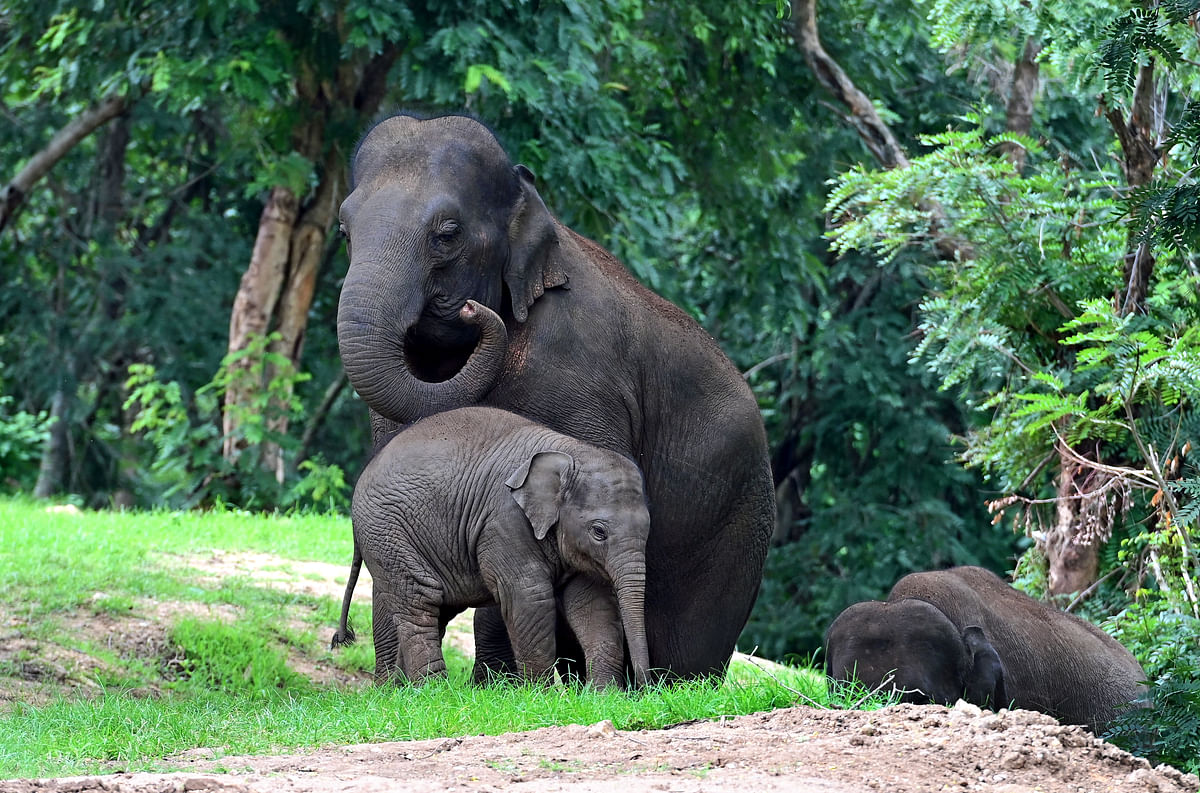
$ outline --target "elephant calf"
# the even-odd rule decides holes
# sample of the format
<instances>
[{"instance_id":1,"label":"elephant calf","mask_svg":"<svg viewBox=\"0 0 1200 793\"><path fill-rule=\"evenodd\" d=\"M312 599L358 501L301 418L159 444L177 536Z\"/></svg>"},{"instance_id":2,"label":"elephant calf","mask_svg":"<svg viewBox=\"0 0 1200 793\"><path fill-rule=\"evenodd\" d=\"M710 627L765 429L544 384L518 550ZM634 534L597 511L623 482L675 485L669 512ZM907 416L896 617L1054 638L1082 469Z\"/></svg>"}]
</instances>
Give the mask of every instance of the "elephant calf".
<instances>
[{"instance_id":1,"label":"elephant calf","mask_svg":"<svg viewBox=\"0 0 1200 793\"><path fill-rule=\"evenodd\" d=\"M581 642L589 681L598 687L624 683L626 640L636 682L644 684L649 664L644 620L645 552L650 522L640 469L626 457L556 432L504 410L470 406L430 416L401 431L371 460L356 484L352 505L355 554L334 646L354 641L347 616L361 562L373 576L373 614L377 677L417 679L446 672L440 645L448 620L467 607L498 604L511 640L517 666L529 679L546 679L556 660L556 626L559 609Z\"/></svg>"},{"instance_id":2,"label":"elephant calf","mask_svg":"<svg viewBox=\"0 0 1200 793\"><path fill-rule=\"evenodd\" d=\"M1092 624L1030 598L979 566L958 568L910 574L897 581L886 602L872 601L851 605L836 618L825 635L826 671L835 680L855 678L873 689L894 673L893 685L907 702L951 704L960 697L981 706L1022 708L1046 713L1065 723L1086 725L1096 733L1123 707L1146 694L1145 674L1135 657L1117 641Z\"/></svg>"}]
</instances>

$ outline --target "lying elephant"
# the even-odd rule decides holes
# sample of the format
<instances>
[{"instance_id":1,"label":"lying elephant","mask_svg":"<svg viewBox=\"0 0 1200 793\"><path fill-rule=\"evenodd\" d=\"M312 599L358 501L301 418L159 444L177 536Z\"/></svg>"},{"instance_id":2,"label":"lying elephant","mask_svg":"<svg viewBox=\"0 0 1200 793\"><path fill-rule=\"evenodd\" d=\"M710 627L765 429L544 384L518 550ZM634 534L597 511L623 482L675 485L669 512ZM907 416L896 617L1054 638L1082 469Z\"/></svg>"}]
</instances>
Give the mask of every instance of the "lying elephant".
<instances>
[{"instance_id":1,"label":"lying elephant","mask_svg":"<svg viewBox=\"0 0 1200 793\"><path fill-rule=\"evenodd\" d=\"M373 614L377 677L416 680L446 671L440 645L449 619L467 607L498 604L521 672L529 679L546 679L556 662L556 623L559 609L582 644L588 681L600 688L625 682L626 640L635 681L644 685L649 665L644 617L645 551L650 521L640 470L626 457L561 434L509 412L492 408L468 407L434 415L417 422L394 437L366 467L355 488L352 505L355 554L334 646L354 641L347 615L362 561L373 576Z\"/></svg>"},{"instance_id":2,"label":"lying elephant","mask_svg":"<svg viewBox=\"0 0 1200 793\"><path fill-rule=\"evenodd\" d=\"M1124 706L1146 695L1145 674L1135 657L1112 637L1090 623L1050 607L1012 588L996 575L980 567L958 567L953 569L910 574L897 581L886 602L872 601L851 605L835 619L825 636L826 672L840 682L854 677L870 688L878 687L894 671L893 687L904 692L904 702L951 704L960 698L981 706L1022 708L1046 713L1065 723L1082 724L1097 732Z\"/></svg>"}]
</instances>

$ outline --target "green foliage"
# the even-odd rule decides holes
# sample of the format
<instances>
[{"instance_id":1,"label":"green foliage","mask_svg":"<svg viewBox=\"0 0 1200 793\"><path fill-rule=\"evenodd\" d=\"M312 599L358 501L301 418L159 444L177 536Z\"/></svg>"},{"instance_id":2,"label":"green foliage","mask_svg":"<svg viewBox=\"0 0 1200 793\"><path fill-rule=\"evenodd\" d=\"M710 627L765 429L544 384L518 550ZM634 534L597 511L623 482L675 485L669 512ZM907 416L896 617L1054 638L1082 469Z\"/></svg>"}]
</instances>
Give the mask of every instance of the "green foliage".
<instances>
[{"instance_id":1,"label":"green foliage","mask_svg":"<svg viewBox=\"0 0 1200 793\"><path fill-rule=\"evenodd\" d=\"M1137 230L1135 240L1136 244L1174 248L1183 256L1200 245L1200 185L1194 184L1189 177L1179 182L1158 180L1131 190L1123 199L1123 209ZM1188 133L1192 136L1190 145L1200 145L1200 129Z\"/></svg>"},{"instance_id":2,"label":"green foliage","mask_svg":"<svg viewBox=\"0 0 1200 793\"><path fill-rule=\"evenodd\" d=\"M1133 89L1140 55L1144 52L1163 58L1170 65L1178 64L1180 57L1179 49L1160 30L1159 8L1133 8L1113 22L1104 32L1105 37L1099 49L1099 63L1103 70L1106 84L1111 93L1118 96Z\"/></svg>"},{"instance_id":3,"label":"green foliage","mask_svg":"<svg viewBox=\"0 0 1200 793\"><path fill-rule=\"evenodd\" d=\"M912 161L911 168L880 172L857 169L843 175L826 204L836 224L830 233L835 250L867 249L886 259L914 247L932 253L937 240L966 240L962 259L930 264L931 284L922 305L913 360L938 377L944 389L958 389L967 405L990 413L989 423L966 434L965 458L999 480L1003 489L1019 483L1046 454L1053 435L1045 445L1033 442L1043 425L1030 417L1075 410L1085 390L1082 379L1065 377L1071 360L1058 327L1075 316L1071 306L1106 291L1114 276L1125 236L1099 221L1111 217L1113 203L1100 182L1048 164L1017 173L1008 159L994 154L999 145L1016 139L1008 135L986 137L978 126L964 131L950 131L924 139L934 150ZM1028 401L1041 399L1045 384L1069 382L1069 392L1040 413ZM1030 157L1038 158L1042 149L1031 141L1021 141ZM934 203L944 209L941 218L927 210ZM967 116L967 124L979 125L980 116Z\"/></svg>"},{"instance_id":4,"label":"green foliage","mask_svg":"<svg viewBox=\"0 0 1200 793\"><path fill-rule=\"evenodd\" d=\"M346 507L348 487L340 467L311 459L301 464L302 477L289 488L277 480L276 472L264 470L257 452L265 444L276 444L285 454L298 448L298 439L278 429L281 421L299 419L303 408L294 387L310 377L297 371L287 358L268 349L279 334L253 338L245 349L227 354L212 379L196 391L189 403L179 382L160 382L153 365L131 364L125 387L129 394L124 407L135 414L129 431L140 434L153 449L149 473L141 483L156 490L151 500L183 507L219 503L266 509L284 505L311 503L331 509ZM227 408L236 418L232 435L222 434L219 396L232 388L251 395L246 402ZM241 452L231 459L224 451L229 445Z\"/></svg>"},{"instance_id":5,"label":"green foliage","mask_svg":"<svg viewBox=\"0 0 1200 793\"><path fill-rule=\"evenodd\" d=\"M1200 757L1195 750L1200 744L1200 661L1194 649L1200 644L1200 619L1180 613L1150 593L1144 593L1142 599L1114 616L1106 628L1141 660L1150 684L1150 700L1146 708L1132 708L1122 713L1110 726L1104 737L1133 753L1157 763L1167 763L1190 773L1200 773Z\"/></svg>"},{"instance_id":6,"label":"green foliage","mask_svg":"<svg viewBox=\"0 0 1200 793\"><path fill-rule=\"evenodd\" d=\"M44 411L34 414L12 409L13 397L0 394L0 471L4 472L0 483L0 491L26 490L32 488L37 472L43 445L48 436L51 419Z\"/></svg>"},{"instance_id":7,"label":"green foliage","mask_svg":"<svg viewBox=\"0 0 1200 793\"><path fill-rule=\"evenodd\" d=\"M315 507L323 508L330 512L349 513L351 489L345 479L345 474L339 466L327 463L320 456L300 462L297 467L301 474L300 478L291 489L287 498L288 503L310 504Z\"/></svg>"}]
</instances>

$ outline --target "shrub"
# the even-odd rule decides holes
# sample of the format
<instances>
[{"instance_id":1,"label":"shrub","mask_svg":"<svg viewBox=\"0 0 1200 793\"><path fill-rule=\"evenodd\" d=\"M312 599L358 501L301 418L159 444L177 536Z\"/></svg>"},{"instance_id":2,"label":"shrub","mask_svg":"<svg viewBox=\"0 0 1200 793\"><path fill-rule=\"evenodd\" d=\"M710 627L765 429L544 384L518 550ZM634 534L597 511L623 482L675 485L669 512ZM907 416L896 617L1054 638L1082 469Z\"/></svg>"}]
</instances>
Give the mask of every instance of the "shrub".
<instances>
[{"instance_id":1,"label":"shrub","mask_svg":"<svg viewBox=\"0 0 1200 793\"><path fill-rule=\"evenodd\" d=\"M1149 594L1114 617L1106 627L1119 640L1137 656L1146 672L1150 688L1150 708L1129 708L1113 722L1104 737L1132 753L1146 758L1155 764L1166 763L1191 773L1200 773L1200 660L1196 652L1200 644L1200 619L1164 608L1165 600Z\"/></svg>"},{"instance_id":2,"label":"shrub","mask_svg":"<svg viewBox=\"0 0 1200 793\"><path fill-rule=\"evenodd\" d=\"M32 488L37 476L41 452L49 433L50 419L44 411L36 414L12 410L12 397L0 395L0 472L4 473L0 481L0 491L9 490L15 491L28 490Z\"/></svg>"}]
</instances>

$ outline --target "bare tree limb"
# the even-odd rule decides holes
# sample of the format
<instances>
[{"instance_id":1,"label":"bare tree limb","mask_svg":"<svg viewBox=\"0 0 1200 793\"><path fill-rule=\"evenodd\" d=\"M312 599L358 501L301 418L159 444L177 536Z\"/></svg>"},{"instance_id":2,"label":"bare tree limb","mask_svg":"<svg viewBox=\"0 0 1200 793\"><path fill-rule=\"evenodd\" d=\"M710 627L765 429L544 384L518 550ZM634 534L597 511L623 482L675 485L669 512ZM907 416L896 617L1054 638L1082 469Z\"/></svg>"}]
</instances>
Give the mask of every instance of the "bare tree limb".
<instances>
[{"instance_id":1,"label":"bare tree limb","mask_svg":"<svg viewBox=\"0 0 1200 793\"><path fill-rule=\"evenodd\" d=\"M791 351L770 356L766 359L755 364L745 371L742 375L745 380L749 380L752 376L762 369L781 361L786 360L792 357Z\"/></svg>"},{"instance_id":2,"label":"bare tree limb","mask_svg":"<svg viewBox=\"0 0 1200 793\"><path fill-rule=\"evenodd\" d=\"M133 103L127 96L113 95L86 110L58 131L42 150L33 155L17 175L0 190L0 232L4 229L33 187L43 177L76 145L95 130L117 116L127 111Z\"/></svg>"},{"instance_id":3,"label":"bare tree limb","mask_svg":"<svg viewBox=\"0 0 1200 793\"><path fill-rule=\"evenodd\" d=\"M793 39L819 83L829 91L835 99L847 108L849 115L845 117L858 133L860 138L884 169L909 168L910 161L895 135L879 115L869 97L859 89L841 67L827 52L820 41L816 15L816 0L797 0L792 5L793 13L790 22ZM973 251L968 241L948 236L940 231L947 225L944 208L934 200L922 200L918 207L929 215L933 245L940 259L953 261L973 258Z\"/></svg>"},{"instance_id":4,"label":"bare tree limb","mask_svg":"<svg viewBox=\"0 0 1200 793\"><path fill-rule=\"evenodd\" d=\"M864 143L884 168L908 167L909 161L903 149L886 123L881 119L869 97L859 90L834 59L825 51L819 37L816 16L816 0L797 0L792 6L791 28L794 39L815 77L835 98L848 108L850 114L848 119L858 132Z\"/></svg>"}]
</instances>

